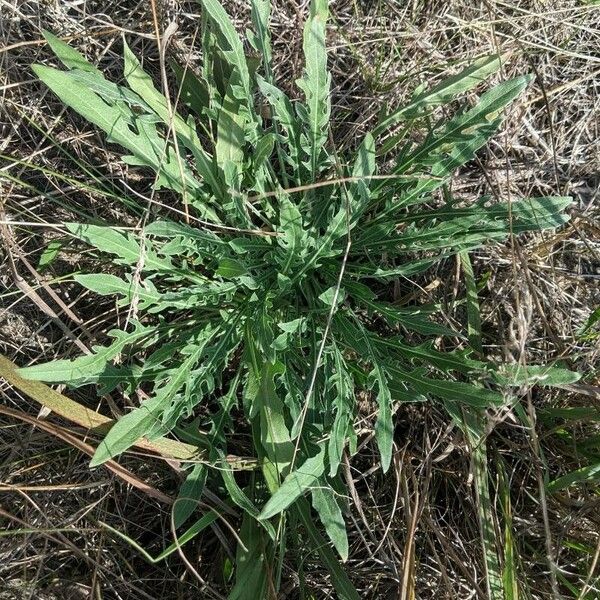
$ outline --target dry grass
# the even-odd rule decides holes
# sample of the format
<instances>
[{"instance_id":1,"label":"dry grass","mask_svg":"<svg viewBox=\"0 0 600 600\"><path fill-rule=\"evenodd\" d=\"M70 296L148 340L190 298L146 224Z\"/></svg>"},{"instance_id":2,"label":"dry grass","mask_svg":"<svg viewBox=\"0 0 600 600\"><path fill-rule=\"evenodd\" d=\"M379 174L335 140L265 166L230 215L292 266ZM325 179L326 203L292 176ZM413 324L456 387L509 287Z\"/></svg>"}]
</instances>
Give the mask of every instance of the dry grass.
<instances>
[{"instance_id":1,"label":"dry grass","mask_svg":"<svg viewBox=\"0 0 600 600\"><path fill-rule=\"evenodd\" d=\"M477 279L487 278L481 290L484 343L489 354L517 361L550 362L560 359L586 375L586 384L598 386L598 344L576 334L600 302L600 8L575 0L559 0L551 5L537 0L425 1L336 0L329 42L335 86L335 139L348 146L376 119L381 107L399 105L419 83L430 82L479 55L492 52L508 53L501 79L525 71L536 75L526 95L510 109L504 130L455 181L454 194L467 199L486 194L507 198L555 194L573 196L572 222L556 234L528 236L505 246L484 248L474 258ZM0 213L5 240L0 267L0 351L22 366L40 357L68 356L79 351L69 335L87 347L106 324L122 318L110 302L99 303L59 279L88 260L85 255L62 253L49 270L36 268L43 249L58 233L46 224L75 219L78 211L123 222L122 208L81 187L81 169L75 161L87 166L86 183L129 195L124 180L141 192L149 185L118 162L113 148L34 80L28 65L49 60L40 29L54 30L118 78L122 32L151 73L159 70L149 3L108 1L52 2L0 0L0 170ZM101 471L89 472L86 457L33 426L2 416L0 426L0 599L143 598L179 599L205 597L200 585L176 554L164 564L149 566L131 548L107 535L98 522L109 522L157 554L169 532L169 509ZM365 598L409 598L413 587L417 598L485 598L476 505L467 443L436 406L403 406L397 417L395 469L385 480L377 469L374 448L368 441L347 472L357 492L349 520L351 531L350 574ZM549 545L562 593L575 598L562 579L581 591L587 579L591 588L583 598L600 598L597 575L590 572L600 536L598 488L569 490L548 497L544 507L538 486L540 472L551 478L577 467L581 458L545 425L538 428L539 445L508 409L489 416L490 473L504 473L510 484L513 528L525 598L556 598L545 552ZM301 28L306 2L277 0L273 20L278 78L290 92L301 68ZM191 44L198 23L196 2L163 1L162 24L179 23L169 52L194 66L199 56ZM214 558L229 550L215 535L208 535L185 548L187 557L215 591L223 591L222 575L213 568ZM424 299L444 301L449 319L461 316L453 301L463 292L460 272L452 265L421 283ZM124 462L140 477L167 493L174 493L180 474L162 463L129 458ZM533 390L534 408L599 405L599 397ZM307 584L317 598L333 598L328 579L316 556L305 557ZM3 404L36 415L35 405L0 381ZM242 27L248 17L243 0L229 0L226 5ZM298 597L297 574L286 571L289 599ZM583 422L573 432L582 439L595 431ZM74 396L91 406L93 395L80 391Z\"/></svg>"}]
</instances>

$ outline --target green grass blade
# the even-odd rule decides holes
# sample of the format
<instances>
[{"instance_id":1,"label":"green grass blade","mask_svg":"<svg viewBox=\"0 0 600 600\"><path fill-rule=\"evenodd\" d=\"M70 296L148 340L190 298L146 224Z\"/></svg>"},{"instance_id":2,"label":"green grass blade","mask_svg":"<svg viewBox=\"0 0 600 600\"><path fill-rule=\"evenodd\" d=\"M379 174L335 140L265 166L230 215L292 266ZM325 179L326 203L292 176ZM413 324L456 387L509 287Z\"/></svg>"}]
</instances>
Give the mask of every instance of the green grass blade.
<instances>
[{"instance_id":1,"label":"green grass blade","mask_svg":"<svg viewBox=\"0 0 600 600\"><path fill-rule=\"evenodd\" d=\"M511 490L507 478L505 465L503 460L500 457L497 462L498 476L499 499L504 522L503 565L502 575L504 595L504 600L520 600L518 576L518 550L514 536L513 511L510 494Z\"/></svg>"},{"instance_id":2,"label":"green grass blade","mask_svg":"<svg viewBox=\"0 0 600 600\"><path fill-rule=\"evenodd\" d=\"M481 435L476 439L472 439L472 464L477 500L479 520L483 549L487 588L489 600L504 600L504 592L503 576L498 557L498 550L502 545L497 538L496 525L496 515L490 495L487 454L487 448L485 440L485 429L482 416L477 414L476 418Z\"/></svg>"},{"instance_id":3,"label":"green grass blade","mask_svg":"<svg viewBox=\"0 0 600 600\"><path fill-rule=\"evenodd\" d=\"M471 346L480 357L483 357L483 352L481 328L481 319L479 303L477 295L477 288L472 264L468 252L460 252L459 256L464 276L465 276L467 306L468 334L469 341Z\"/></svg>"},{"instance_id":4,"label":"green grass blade","mask_svg":"<svg viewBox=\"0 0 600 600\"><path fill-rule=\"evenodd\" d=\"M153 557L140 545L128 536L104 522L99 522L102 526L110 531L119 538L131 546L141 554L148 563L156 564L164 560L173 553L177 552L179 548L187 543L218 519L219 515L214 512L210 512L200 518L179 537L177 543L173 543L157 556Z\"/></svg>"},{"instance_id":5,"label":"green grass blade","mask_svg":"<svg viewBox=\"0 0 600 600\"><path fill-rule=\"evenodd\" d=\"M499 550L502 546L498 539L496 528L497 518L490 494L486 437L485 414L481 411L465 409L471 424L471 428L462 428L467 432L471 450L472 469L475 486L480 532L482 542L486 579L486 584L489 600L505 600L504 593L503 575L499 560ZM479 356L483 355L480 308L473 268L468 253L463 251L459 255L466 285L467 301L468 334L471 345Z\"/></svg>"}]
</instances>

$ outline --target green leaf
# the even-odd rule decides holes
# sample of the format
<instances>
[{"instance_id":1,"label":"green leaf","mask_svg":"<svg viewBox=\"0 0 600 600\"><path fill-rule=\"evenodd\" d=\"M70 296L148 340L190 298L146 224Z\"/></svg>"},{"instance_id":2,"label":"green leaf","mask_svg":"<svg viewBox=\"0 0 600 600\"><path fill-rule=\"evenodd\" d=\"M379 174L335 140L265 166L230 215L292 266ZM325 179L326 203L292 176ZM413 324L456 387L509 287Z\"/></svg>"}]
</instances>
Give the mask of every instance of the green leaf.
<instances>
[{"instance_id":1,"label":"green leaf","mask_svg":"<svg viewBox=\"0 0 600 600\"><path fill-rule=\"evenodd\" d=\"M243 263L237 260L228 258L224 258L219 261L219 265L215 273L215 274L227 279L239 277L247 273L247 270Z\"/></svg>"},{"instance_id":2,"label":"green leaf","mask_svg":"<svg viewBox=\"0 0 600 600\"><path fill-rule=\"evenodd\" d=\"M547 387L552 387L573 384L580 380L581 374L568 369L554 366L536 365L504 364L499 367L493 374L493 378L501 385L517 386L528 385L539 385Z\"/></svg>"},{"instance_id":3,"label":"green leaf","mask_svg":"<svg viewBox=\"0 0 600 600\"><path fill-rule=\"evenodd\" d=\"M155 124L143 119L122 103L110 103L91 90L89 86L77 79L73 72L64 72L41 65L34 65L32 68L39 79L45 83L63 102L106 133L108 141L118 144L131 152L132 157L122 157L127 163L150 167L159 175L158 185L172 189L180 193L192 192L196 207L204 217L216 223L220 222L214 211L195 198L203 195L200 185L192 176L188 169L181 167L167 142L159 136ZM135 123L135 131L131 126Z\"/></svg>"},{"instance_id":4,"label":"green leaf","mask_svg":"<svg viewBox=\"0 0 600 600\"><path fill-rule=\"evenodd\" d=\"M564 419L568 421L576 421L580 420L595 421L600 421L600 409L589 406L582 407L547 408L539 409L538 414L542 419L549 420Z\"/></svg>"},{"instance_id":5,"label":"green leaf","mask_svg":"<svg viewBox=\"0 0 600 600\"><path fill-rule=\"evenodd\" d=\"M68 72L71 79L85 86L91 91L99 95L105 101L110 104L115 104L118 108L122 102L128 106L137 109L141 109L145 113L152 113L151 108L134 92L127 88L106 80L100 73L76 70ZM122 111L124 117L130 125L134 124L133 113L124 108Z\"/></svg>"},{"instance_id":6,"label":"green leaf","mask_svg":"<svg viewBox=\"0 0 600 600\"><path fill-rule=\"evenodd\" d=\"M599 307L593 311L589 317L585 324L578 333L578 336L584 336L600 319L600 307Z\"/></svg>"},{"instance_id":7,"label":"green leaf","mask_svg":"<svg viewBox=\"0 0 600 600\"><path fill-rule=\"evenodd\" d=\"M335 410L335 416L331 429L328 447L329 473L331 477L335 476L340 465L349 430L352 426L351 420L354 410L354 383L342 354L337 346L333 345L331 349L332 361L328 352L325 356L325 372L329 374L327 385L332 395L331 403Z\"/></svg>"},{"instance_id":8,"label":"green leaf","mask_svg":"<svg viewBox=\"0 0 600 600\"><path fill-rule=\"evenodd\" d=\"M360 304L368 309L370 313L374 313L381 316L390 324L399 324L408 329L426 335L456 336L457 332L433 322L429 318L433 310L423 307L410 308L398 307L392 304L380 301L374 301L374 296L370 293L365 293L365 286L354 282L344 282L345 287Z\"/></svg>"},{"instance_id":9,"label":"green leaf","mask_svg":"<svg viewBox=\"0 0 600 600\"><path fill-rule=\"evenodd\" d=\"M108 274L91 274L87 275L75 275L74 279L84 287L101 295L106 295L119 294L131 299L132 295L132 284L114 275Z\"/></svg>"},{"instance_id":10,"label":"green leaf","mask_svg":"<svg viewBox=\"0 0 600 600\"><path fill-rule=\"evenodd\" d=\"M201 243L208 248L215 246L224 246L227 242L211 232L206 230L196 228L186 224L172 221L160 220L151 223L145 227L146 234L161 237L171 238L180 237L186 240L192 239Z\"/></svg>"},{"instance_id":11,"label":"green leaf","mask_svg":"<svg viewBox=\"0 0 600 600\"><path fill-rule=\"evenodd\" d=\"M305 60L304 76L296 82L305 95L305 104L297 107L298 113L305 125L305 129L302 146L308 157L307 166L311 177L310 182L314 182L322 166L324 153L322 148L327 140L327 130L331 110L330 89L331 78L327 70L326 31L326 23L328 16L328 0L311 0L310 15L305 25L303 40L303 48Z\"/></svg>"},{"instance_id":12,"label":"green leaf","mask_svg":"<svg viewBox=\"0 0 600 600\"><path fill-rule=\"evenodd\" d=\"M145 286L141 281L136 283L123 280L113 275L107 274L91 274L89 275L76 275L74 278L79 284L92 291L101 295L111 295L116 294L122 296L130 304L135 298L145 308L156 303L160 300L161 296L148 280Z\"/></svg>"},{"instance_id":13,"label":"green leaf","mask_svg":"<svg viewBox=\"0 0 600 600\"><path fill-rule=\"evenodd\" d=\"M173 507L173 516L174 524L176 529L185 523L197 508L205 486L208 473L207 467L203 464L196 464L188 474L179 491L178 497Z\"/></svg>"},{"instance_id":14,"label":"green leaf","mask_svg":"<svg viewBox=\"0 0 600 600\"><path fill-rule=\"evenodd\" d=\"M140 407L120 418L101 442L90 462L90 467L96 467L125 451L150 432L156 432L161 423L161 415L170 397L165 394L161 394L147 400L142 403Z\"/></svg>"},{"instance_id":15,"label":"green leaf","mask_svg":"<svg viewBox=\"0 0 600 600\"><path fill-rule=\"evenodd\" d=\"M204 113L210 104L208 87L206 83L193 72L190 67L184 68L178 64L173 62L171 65L178 83L179 95L180 101L189 108L200 118L204 118Z\"/></svg>"},{"instance_id":16,"label":"green leaf","mask_svg":"<svg viewBox=\"0 0 600 600\"><path fill-rule=\"evenodd\" d=\"M145 144L138 144L134 133L129 127L130 119L125 118L122 107L111 106L81 83L76 80L68 73L40 65L33 65L32 69L40 79L65 103L108 134L109 140L119 144L133 152L149 164L157 164L158 158L154 148L149 147Z\"/></svg>"},{"instance_id":17,"label":"green leaf","mask_svg":"<svg viewBox=\"0 0 600 600\"><path fill-rule=\"evenodd\" d=\"M125 65L124 70L124 75L132 90L136 92L166 124L174 128L177 136L188 149L193 153L199 173L209 185L212 191L217 197L222 198L222 188L212 164L211 159L204 150L194 128L190 123L186 123L181 116L176 113L171 114L167 100L155 87L151 77L144 72L138 59L125 43L124 48ZM179 174L184 173L186 186L196 193L201 193L197 182L186 173L187 168L181 161L176 164ZM212 221L219 222L213 212L206 208L207 215L212 216Z\"/></svg>"},{"instance_id":18,"label":"green leaf","mask_svg":"<svg viewBox=\"0 0 600 600\"><path fill-rule=\"evenodd\" d=\"M264 550L268 543L261 529L255 519L245 514L242 523L242 527L240 531L240 538L244 546L238 545L236 561L236 583L227 600L254 600L266 598L267 579L270 568L267 562L268 558Z\"/></svg>"},{"instance_id":19,"label":"green leaf","mask_svg":"<svg viewBox=\"0 0 600 600\"><path fill-rule=\"evenodd\" d=\"M281 197L280 218L280 228L281 234L278 239L280 245L287 249L289 253L294 254L302 247L302 243L306 238L303 228L303 218L297 206L289 199L287 195Z\"/></svg>"},{"instance_id":20,"label":"green leaf","mask_svg":"<svg viewBox=\"0 0 600 600\"><path fill-rule=\"evenodd\" d=\"M119 419L98 447L90 463L93 468L122 453L130 447L141 437L166 433L163 426L163 414L169 406L175 395L189 378L192 370L195 366L204 352L206 344L210 338L206 338L204 342L194 347L190 355L179 367L166 384L157 391L154 396L143 402L141 406Z\"/></svg>"},{"instance_id":21,"label":"green leaf","mask_svg":"<svg viewBox=\"0 0 600 600\"><path fill-rule=\"evenodd\" d=\"M71 47L49 31L42 30L43 35L52 50L59 60L69 69L77 69L91 73L100 74L100 71L93 65L79 52Z\"/></svg>"},{"instance_id":22,"label":"green leaf","mask_svg":"<svg viewBox=\"0 0 600 600\"><path fill-rule=\"evenodd\" d=\"M319 452L314 456L305 460L303 464L291 472L285 479L281 485L273 494L263 508L259 516L259 520L265 520L279 514L295 502L298 498L318 484L318 480L323 474L325 470L325 446L321 446Z\"/></svg>"},{"instance_id":23,"label":"green leaf","mask_svg":"<svg viewBox=\"0 0 600 600\"><path fill-rule=\"evenodd\" d=\"M338 503L335 498L334 491L327 484L323 483L318 487L312 490L312 504L325 528L327 534L343 561L348 560L348 540L344 520Z\"/></svg>"},{"instance_id":24,"label":"green leaf","mask_svg":"<svg viewBox=\"0 0 600 600\"><path fill-rule=\"evenodd\" d=\"M472 89L478 85L490 75L498 70L501 64L501 58L497 55L482 57L474 61L467 67L457 74L445 79L437 85L413 98L409 104L394 112L382 118L374 131L372 135L377 136L403 119L412 118L418 115L420 111L447 103L456 96Z\"/></svg>"},{"instance_id":25,"label":"green leaf","mask_svg":"<svg viewBox=\"0 0 600 600\"><path fill-rule=\"evenodd\" d=\"M198 139L188 135L190 129L182 117L175 113L171 114L169 111L169 105L167 100L163 94L157 90L151 78L143 69L140 62L125 42L124 45L124 76L131 89L167 124L172 125L175 129L177 135L182 137L182 139L188 148L201 145Z\"/></svg>"},{"instance_id":26,"label":"green leaf","mask_svg":"<svg viewBox=\"0 0 600 600\"><path fill-rule=\"evenodd\" d=\"M508 104L521 94L531 80L531 76L521 76L508 81L504 82L484 93L477 105L463 114L459 114L447 123L439 134L431 136L400 165L405 173L411 166L425 159L433 163L432 174L439 177L446 176L472 156L475 150L483 145L488 138L497 128L499 124L498 115ZM443 149L448 158L439 160L434 153Z\"/></svg>"},{"instance_id":27,"label":"green leaf","mask_svg":"<svg viewBox=\"0 0 600 600\"><path fill-rule=\"evenodd\" d=\"M276 139L275 135L271 133L267 133L261 137L257 143L253 159L254 170L259 170L271 157L274 147Z\"/></svg>"},{"instance_id":28,"label":"green leaf","mask_svg":"<svg viewBox=\"0 0 600 600\"><path fill-rule=\"evenodd\" d=\"M142 253L141 247L133 235L121 233L112 227L74 223L67 223L66 228L76 236L101 251L118 256L117 263L139 267L143 266L144 271L156 271L170 273L174 272L174 267L168 258L161 258L149 248Z\"/></svg>"},{"instance_id":29,"label":"green leaf","mask_svg":"<svg viewBox=\"0 0 600 600\"><path fill-rule=\"evenodd\" d=\"M62 241L54 240L48 243L48 244L42 253L38 262L38 269L43 270L49 267L52 262L57 258L62 248Z\"/></svg>"},{"instance_id":30,"label":"green leaf","mask_svg":"<svg viewBox=\"0 0 600 600\"><path fill-rule=\"evenodd\" d=\"M219 112L217 128L217 140L215 148L215 154L217 163L223 172L227 185L237 191L240 187L240 180L244 159L244 152L246 119L242 110L242 103L235 98L232 86L228 86L226 93L223 98L221 108Z\"/></svg>"},{"instance_id":31,"label":"green leaf","mask_svg":"<svg viewBox=\"0 0 600 600\"><path fill-rule=\"evenodd\" d=\"M375 271L367 272L361 275L361 279L370 278L380 279L383 280L391 278L396 278L400 276L409 277L423 272L432 267L435 263L440 261L442 257L440 256L430 259L413 260L404 264L389 268L386 269L378 268Z\"/></svg>"},{"instance_id":32,"label":"green leaf","mask_svg":"<svg viewBox=\"0 0 600 600\"><path fill-rule=\"evenodd\" d=\"M337 310L344 301L345 297L345 292L342 288L338 290L338 286L331 286L320 294L318 297L324 305L331 308L334 304L335 300L335 309Z\"/></svg>"},{"instance_id":33,"label":"green leaf","mask_svg":"<svg viewBox=\"0 0 600 600\"><path fill-rule=\"evenodd\" d=\"M116 255L120 260L124 264L132 265L137 263L140 258L141 252L141 248L133 236L121 233L110 227L75 223L67 223L66 226L68 230L76 236L104 252Z\"/></svg>"},{"instance_id":34,"label":"green leaf","mask_svg":"<svg viewBox=\"0 0 600 600\"><path fill-rule=\"evenodd\" d=\"M289 165L294 169L295 173L294 182L299 185L301 182L299 175L300 171L299 167L301 163L301 124L294 111L291 101L285 93L263 79L257 75L257 81L259 89L271 106L273 118L280 129L278 133L278 137L282 138L287 148L287 153L286 158Z\"/></svg>"},{"instance_id":35,"label":"green leaf","mask_svg":"<svg viewBox=\"0 0 600 600\"><path fill-rule=\"evenodd\" d=\"M384 474L389 469L391 462L393 450L393 433L392 408L392 399L391 394L386 377L381 366L375 362L373 369L369 375L371 381L371 385L375 385L377 389L377 397L378 411L377 420L375 426L375 436L380 454L381 458L381 464Z\"/></svg>"},{"instance_id":36,"label":"green leaf","mask_svg":"<svg viewBox=\"0 0 600 600\"><path fill-rule=\"evenodd\" d=\"M117 381L123 378L123 374L108 363L123 352L124 348L146 338L152 337L156 331L152 328L139 327L136 331L127 333L119 330L108 332L117 340L110 345L103 347L95 347L92 354L71 360L62 359L19 369L19 375L24 378L52 383L68 383L74 386L79 386L104 380Z\"/></svg>"},{"instance_id":37,"label":"green leaf","mask_svg":"<svg viewBox=\"0 0 600 600\"><path fill-rule=\"evenodd\" d=\"M302 215L298 207L289 199L287 195L283 195L280 199L279 229L278 244L286 251L279 260L281 267L281 274L285 275L289 273L295 265L303 259L307 251L308 241L308 237L303 228L303 220Z\"/></svg>"},{"instance_id":38,"label":"green leaf","mask_svg":"<svg viewBox=\"0 0 600 600\"><path fill-rule=\"evenodd\" d=\"M375 428L375 436L381 457L382 472L387 472L391 463L393 447L392 399L388 381L388 368L383 366L383 361L378 354L371 337L357 317L353 315L354 319L352 323L344 317L339 317L336 322L341 328L340 332L355 351L371 364L371 370L368 376L368 385L370 389L377 388L378 413Z\"/></svg>"},{"instance_id":39,"label":"green leaf","mask_svg":"<svg viewBox=\"0 0 600 600\"><path fill-rule=\"evenodd\" d=\"M297 504L297 508L301 521L312 544L312 546L318 553L331 576L331 580L338 596L339 600L360 600L361 596L358 593L345 572L341 566L325 540L316 528L311 516L310 506L305 499L300 498Z\"/></svg>"},{"instance_id":40,"label":"green leaf","mask_svg":"<svg viewBox=\"0 0 600 600\"><path fill-rule=\"evenodd\" d=\"M450 400L470 406L484 408L502 405L505 400L501 393L482 387L461 382L449 381L427 377L421 369L411 370L406 370L395 365L387 364L386 369L392 377L409 384L416 390L424 394L428 394L441 399Z\"/></svg>"},{"instance_id":41,"label":"green leaf","mask_svg":"<svg viewBox=\"0 0 600 600\"><path fill-rule=\"evenodd\" d=\"M357 220L363 215L368 206L371 195L370 180L370 176L374 174L376 168L375 155L375 141L373 135L367 132L358 150L354 165L352 172L352 177L361 179L360 181L350 184L348 192L351 198L350 209L352 223L356 224Z\"/></svg>"},{"instance_id":42,"label":"green leaf","mask_svg":"<svg viewBox=\"0 0 600 600\"><path fill-rule=\"evenodd\" d=\"M32 68L36 75L65 103L108 134L112 140L126 148L132 144L129 138L132 134L121 110L106 104L101 98L76 81L67 73L41 65L33 65Z\"/></svg>"},{"instance_id":43,"label":"green leaf","mask_svg":"<svg viewBox=\"0 0 600 600\"><path fill-rule=\"evenodd\" d=\"M410 224L400 234L394 233L390 235L388 230L372 225L355 240L354 247L363 246L372 249L385 247L399 254L413 254L417 251L443 250L445 252L430 260L438 261L446 256L446 252L455 253L458 249L465 251L476 248L486 241L505 239L510 232L519 233L557 227L568 221L570 217L564 213L564 209L573 201L569 198L555 197L542 197L525 199L508 204L502 203L486 206L481 202L464 209L450 207L434 211L412 212L401 220ZM418 227L416 221L421 221Z\"/></svg>"},{"instance_id":44,"label":"green leaf","mask_svg":"<svg viewBox=\"0 0 600 600\"><path fill-rule=\"evenodd\" d=\"M402 356L412 361L418 361L423 364L444 372L455 371L472 376L477 373L487 373L492 367L485 362L471 358L472 350L458 351L439 351L434 349L432 343L428 342L418 345L412 346L404 342L403 338L391 337L378 342L377 345L382 348L386 346L390 351L394 349Z\"/></svg>"},{"instance_id":45,"label":"green leaf","mask_svg":"<svg viewBox=\"0 0 600 600\"><path fill-rule=\"evenodd\" d=\"M224 460L219 471L223 479L224 484L230 499L246 513L254 519L258 519L260 512L256 506L239 486L235 480L234 473L228 463ZM272 524L267 521L260 521L261 525L269 535L272 540L276 540L276 533Z\"/></svg>"},{"instance_id":46,"label":"green leaf","mask_svg":"<svg viewBox=\"0 0 600 600\"><path fill-rule=\"evenodd\" d=\"M283 365L279 364L266 363L263 367L260 376L256 398L253 404L251 416L258 413L260 419L262 444L269 460L265 465L265 474L271 489L276 489L279 485L279 480L287 474L294 454L294 446L291 440L290 433L286 424L283 405L277 394L274 377L284 372Z\"/></svg>"},{"instance_id":47,"label":"green leaf","mask_svg":"<svg viewBox=\"0 0 600 600\"><path fill-rule=\"evenodd\" d=\"M251 16L256 34L252 37L256 50L261 53L268 81L271 77L272 54L271 49L270 22L271 4L271 0L251 0Z\"/></svg>"},{"instance_id":48,"label":"green leaf","mask_svg":"<svg viewBox=\"0 0 600 600\"><path fill-rule=\"evenodd\" d=\"M216 26L215 33L219 41L219 47L224 57L236 74L243 93L238 99L244 99L250 106L251 102L250 79L245 55L242 43L228 15L218 0L199 0L207 15Z\"/></svg>"}]
</instances>

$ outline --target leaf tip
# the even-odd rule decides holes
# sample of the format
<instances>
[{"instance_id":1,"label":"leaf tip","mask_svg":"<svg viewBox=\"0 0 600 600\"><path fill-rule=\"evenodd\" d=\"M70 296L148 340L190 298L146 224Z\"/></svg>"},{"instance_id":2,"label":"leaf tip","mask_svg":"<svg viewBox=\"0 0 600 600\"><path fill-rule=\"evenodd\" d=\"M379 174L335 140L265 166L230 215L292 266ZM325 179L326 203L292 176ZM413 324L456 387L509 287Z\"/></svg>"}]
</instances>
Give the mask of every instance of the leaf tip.
<instances>
[{"instance_id":1,"label":"leaf tip","mask_svg":"<svg viewBox=\"0 0 600 600\"><path fill-rule=\"evenodd\" d=\"M103 465L110 458L107 456L105 456L104 452L102 452L100 445L94 454L91 459L89 465L90 468L94 468Z\"/></svg>"}]
</instances>

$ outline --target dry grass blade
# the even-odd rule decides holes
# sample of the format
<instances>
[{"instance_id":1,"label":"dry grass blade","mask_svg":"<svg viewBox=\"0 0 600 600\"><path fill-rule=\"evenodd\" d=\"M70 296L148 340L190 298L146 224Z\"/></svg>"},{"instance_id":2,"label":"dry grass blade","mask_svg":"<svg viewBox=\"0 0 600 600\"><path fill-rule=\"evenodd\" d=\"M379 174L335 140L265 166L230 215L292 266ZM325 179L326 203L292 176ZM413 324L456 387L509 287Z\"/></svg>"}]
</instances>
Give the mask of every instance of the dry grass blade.
<instances>
[{"instance_id":1,"label":"dry grass blade","mask_svg":"<svg viewBox=\"0 0 600 600\"><path fill-rule=\"evenodd\" d=\"M66 442L77 449L91 457L95 451L93 447L80 439L66 429L56 425L30 416L24 413L0 405L0 413L28 423L47 432L56 437ZM107 461L106 466L111 472L124 481L148 495L168 505L172 504L175 501L170 497L144 482L137 477L127 469L114 461Z\"/></svg>"}]
</instances>

